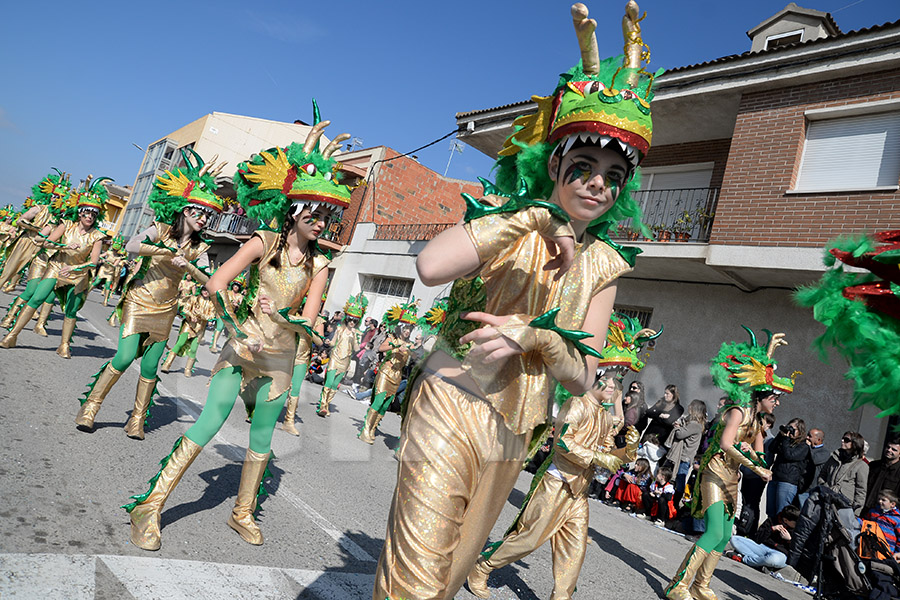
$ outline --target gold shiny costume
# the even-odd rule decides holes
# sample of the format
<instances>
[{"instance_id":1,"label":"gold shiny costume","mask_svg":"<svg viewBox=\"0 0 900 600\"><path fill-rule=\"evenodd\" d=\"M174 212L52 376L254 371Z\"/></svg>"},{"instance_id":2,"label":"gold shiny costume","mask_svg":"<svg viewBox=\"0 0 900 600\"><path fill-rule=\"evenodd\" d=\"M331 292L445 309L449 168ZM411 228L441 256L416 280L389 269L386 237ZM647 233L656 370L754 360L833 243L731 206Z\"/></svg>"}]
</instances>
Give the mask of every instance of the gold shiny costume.
<instances>
[{"instance_id":1,"label":"gold shiny costume","mask_svg":"<svg viewBox=\"0 0 900 600\"><path fill-rule=\"evenodd\" d=\"M94 244L107 236L95 226L83 233L78 222L67 222L65 231L58 242L68 247L58 249L55 255L49 261L42 279L56 278L56 289L68 286L74 286L74 293L79 294L87 291L91 280L91 271L86 268L71 271L68 275L62 275L60 271L64 268L76 268L88 265ZM77 244L77 248L67 248L73 244Z\"/></svg>"},{"instance_id":2,"label":"gold shiny costume","mask_svg":"<svg viewBox=\"0 0 900 600\"><path fill-rule=\"evenodd\" d=\"M720 501L724 502L726 514L729 518L734 518L738 500L741 464L733 456L729 456L720 450L709 461L706 467L699 475L700 505L694 516L701 519L709 507ZM761 430L761 423L757 416L757 411L752 407L737 408L742 412L742 419L735 440L735 444L746 443L752 445ZM720 421L724 421L727 411L720 416ZM724 423L719 425L724 428Z\"/></svg>"},{"instance_id":3,"label":"gold shiny costume","mask_svg":"<svg viewBox=\"0 0 900 600\"><path fill-rule=\"evenodd\" d=\"M22 231L12 244L0 275L0 288L8 284L13 284L17 282L14 278L37 254L41 249L39 233L51 220L51 214L47 205L41 205L37 213L30 221L21 223L19 227Z\"/></svg>"},{"instance_id":4,"label":"gold shiny costume","mask_svg":"<svg viewBox=\"0 0 900 600\"><path fill-rule=\"evenodd\" d=\"M458 345L459 332L452 326L452 313L422 371L434 374L435 354L447 365L449 352L462 357L462 367L477 385L465 390L432 374L413 383L398 454L400 463L384 548L377 569L373 600L452 598L469 573L518 476L534 428L547 422L556 381L572 381L584 372L584 359L556 334L545 330L546 346L491 364L469 359ZM566 329L582 329L591 299L605 286L632 268L610 245L587 233L576 244L573 265L558 281L554 281L555 272L543 270L551 258L541 234L557 235L570 226L554 219L545 208L531 207L515 212L476 218L463 225L483 262L476 276L483 282L484 306L478 306L476 291L461 310L475 309L496 315L521 315L524 325L498 328L510 338L529 333L528 321L558 307L557 325ZM481 202L498 205L503 199L487 196Z\"/></svg>"},{"instance_id":5,"label":"gold shiny costume","mask_svg":"<svg viewBox=\"0 0 900 600\"><path fill-rule=\"evenodd\" d=\"M212 377L222 368L239 367L242 373L241 391L245 390L247 385L256 378L269 377L272 381L268 396L268 400L273 400L290 390L292 370L297 352L297 332L305 332L301 326L291 324L278 314L270 315L263 313L258 302L254 302L246 319L238 327L249 337L240 339L230 338L212 371ZM261 239L264 245L264 253L259 262L259 286L256 297L267 295L275 307L299 307L316 275L329 264L329 259L318 253L296 265L291 263L287 247L278 249L279 233L259 230L253 234ZM276 268L268 263L275 252L280 252L281 268ZM257 341L262 343L261 351L253 352L247 343Z\"/></svg>"},{"instance_id":6,"label":"gold shiny costume","mask_svg":"<svg viewBox=\"0 0 900 600\"><path fill-rule=\"evenodd\" d=\"M602 447L611 447L613 438L624 420L607 412L591 394L568 399L557 417L553 451L546 473L542 469L535 477L539 480L533 492L525 501L517 519L502 540L491 549L489 557L479 559L469 577L469 588L475 595L485 598L490 597L486 584L490 572L517 561L531 553L547 541L551 541L554 584L551 600L569 600L574 592L586 552L589 517L587 494Z\"/></svg>"},{"instance_id":7,"label":"gold shiny costume","mask_svg":"<svg viewBox=\"0 0 900 600\"><path fill-rule=\"evenodd\" d=\"M387 398L394 396L402 379L402 374L410 355L411 342L390 336L388 341L390 348L384 361L379 365L378 372L374 383L373 396L384 393Z\"/></svg>"},{"instance_id":8,"label":"gold shiny costume","mask_svg":"<svg viewBox=\"0 0 900 600\"><path fill-rule=\"evenodd\" d=\"M147 345L168 339L178 308L177 302L179 286L185 273L192 271L192 267L177 267L172 263L176 255L161 249L160 252L144 258L138 271L131 274L126 284L126 291L120 301L122 330L121 339L137 333L148 333L148 339L143 343ZM209 246L206 242L193 244L189 238L179 249L183 257L189 262L197 260L204 256ZM170 226L157 221L154 225L157 232L157 243L163 243L173 248L178 245Z\"/></svg>"},{"instance_id":9,"label":"gold shiny costume","mask_svg":"<svg viewBox=\"0 0 900 600\"><path fill-rule=\"evenodd\" d=\"M333 399L340 383L349 368L352 355L359 350L358 333L342 321L339 325L332 339L332 344L324 385L321 391L320 398L317 408L317 414L324 417L330 414L328 407Z\"/></svg>"}]
</instances>

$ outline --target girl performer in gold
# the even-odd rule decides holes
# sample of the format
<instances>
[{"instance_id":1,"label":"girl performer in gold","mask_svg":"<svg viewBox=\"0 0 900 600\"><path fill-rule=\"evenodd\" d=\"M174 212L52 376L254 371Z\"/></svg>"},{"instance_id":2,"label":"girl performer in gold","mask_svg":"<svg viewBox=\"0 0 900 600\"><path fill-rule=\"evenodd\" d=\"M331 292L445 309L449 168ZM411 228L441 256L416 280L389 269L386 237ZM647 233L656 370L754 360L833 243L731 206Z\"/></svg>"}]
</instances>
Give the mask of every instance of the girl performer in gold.
<instances>
[{"instance_id":1,"label":"girl performer in gold","mask_svg":"<svg viewBox=\"0 0 900 600\"><path fill-rule=\"evenodd\" d=\"M215 309L211 300L207 297L208 293L186 276L184 281L189 281L192 288L188 294L179 301L182 321L175 344L169 352L160 369L164 374L169 372L176 356L183 356L187 358L184 370L184 377L191 377L198 347L205 333L209 320L215 318Z\"/></svg>"},{"instance_id":2,"label":"girl performer in gold","mask_svg":"<svg viewBox=\"0 0 900 600\"><path fill-rule=\"evenodd\" d=\"M148 203L157 215L155 223L126 244L126 251L140 255L140 268L129 276L116 311L121 321L119 344L115 356L101 367L89 386L75 420L77 427L84 431L92 431L95 417L104 399L123 373L137 357L141 357L140 374L133 410L125 426L126 435L136 439L143 439L145 422L158 379L157 370L177 312L177 294L182 277L188 272L197 282L205 283L208 277L202 269L208 265L207 250L209 244L200 234L210 215L222 211L222 200L216 196L215 171L190 149L191 155L182 151L185 166L156 178Z\"/></svg>"},{"instance_id":3,"label":"girl performer in gold","mask_svg":"<svg viewBox=\"0 0 900 600\"><path fill-rule=\"evenodd\" d=\"M770 481L772 474L766 464L763 453L762 413L772 413L779 402L779 395L793 391L795 373L789 378L774 375L776 364L772 358L774 349L786 343L782 332L771 336L767 347L758 344L754 333L745 327L752 337L750 343L724 343L711 364L711 372L715 384L727 393L732 402L723 409L712 440L701 461L692 507L695 518L705 518L706 531L691 548L665 591L665 597L674 600L716 600L716 596L709 586L714 570L732 534L740 477L740 467L745 466L766 481Z\"/></svg>"},{"instance_id":4,"label":"girl performer in gold","mask_svg":"<svg viewBox=\"0 0 900 600\"><path fill-rule=\"evenodd\" d=\"M75 328L78 310L83 306L90 286L91 270L97 265L102 248L102 240L107 235L96 227L108 195L102 181L110 178L100 177L92 183L90 175L85 183L84 191L76 192L76 220L60 223L52 232L47 240L39 243L56 247L57 251L49 261L31 297L21 311L14 326L0 344L4 348L15 347L17 336L24 328L41 305L49 302L52 307L52 296L55 292L64 310L64 319L60 346L56 349L58 355L67 359L71 357L69 345Z\"/></svg>"},{"instance_id":5,"label":"girl performer in gold","mask_svg":"<svg viewBox=\"0 0 900 600\"><path fill-rule=\"evenodd\" d=\"M583 61L562 77L551 97L535 97L537 113L517 119L516 130L500 151L496 186L484 181L485 196L480 200L464 195L468 207L463 222L430 241L417 258L418 275L427 286L453 281L446 318L434 350L421 367L423 376L410 384L398 455L400 466L383 549L376 572L374 600L452 599L472 567L517 478L534 429L548 422L548 405L558 381L573 395L582 395L594 384L598 352L603 346L616 293L616 278L631 270L636 252L609 242L606 229L627 216L640 228L640 210L628 193L637 187L635 168L650 146L650 77L642 70L640 37L628 38L625 64L617 57L600 63L594 33L596 25L583 5L575 4L572 13Z\"/></svg>"},{"instance_id":6,"label":"girl performer in gold","mask_svg":"<svg viewBox=\"0 0 900 600\"><path fill-rule=\"evenodd\" d=\"M130 513L132 544L149 551L160 548L159 516L165 501L194 459L224 424L239 394L255 393L255 406L249 433L249 443L237 495L228 523L249 544L262 545L263 537L253 515L257 505L257 497L268 462L273 431L291 384L297 332L306 333L318 313L327 281L329 258L320 251L316 242L332 212L349 206L350 189L333 181L334 162L329 158L346 137L338 136L320 154L316 148L327 120L314 126L303 147L298 144L262 151L248 162L240 164L234 180L239 201L249 216L281 230L261 229L213 274L207 285L232 334L213 370L207 401L196 423L175 443L172 453L162 461L163 467L151 481L151 488L124 507ZM246 301L234 312L227 292L228 283L247 267L251 268ZM305 298L302 314L297 313Z\"/></svg>"},{"instance_id":7,"label":"girl performer in gold","mask_svg":"<svg viewBox=\"0 0 900 600\"><path fill-rule=\"evenodd\" d=\"M373 444L377 427L391 405L396 394L405 368L409 359L411 350L417 347L410 340L411 333L417 321L417 305L415 299L411 302L394 306L384 316L382 322L389 326L399 324L377 350L385 355L378 368L378 372L375 380L371 405L358 435L359 439L368 444Z\"/></svg>"},{"instance_id":8,"label":"girl performer in gold","mask_svg":"<svg viewBox=\"0 0 900 600\"><path fill-rule=\"evenodd\" d=\"M330 414L328 408L335 394L349 367L351 358L359 349L359 335L357 328L359 321L365 313L368 299L361 293L356 296L351 296L344 305L343 317L332 339L332 345L324 383L317 408L317 415L325 417ZM286 416L285 423L289 422Z\"/></svg>"}]
</instances>

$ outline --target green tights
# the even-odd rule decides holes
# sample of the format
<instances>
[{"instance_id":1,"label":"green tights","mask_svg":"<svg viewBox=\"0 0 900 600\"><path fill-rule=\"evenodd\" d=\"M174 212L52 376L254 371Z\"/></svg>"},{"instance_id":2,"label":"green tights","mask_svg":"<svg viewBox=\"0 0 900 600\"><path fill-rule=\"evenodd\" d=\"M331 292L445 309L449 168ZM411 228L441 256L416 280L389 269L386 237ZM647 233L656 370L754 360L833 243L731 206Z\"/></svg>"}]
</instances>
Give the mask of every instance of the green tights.
<instances>
[{"instance_id":1,"label":"green tights","mask_svg":"<svg viewBox=\"0 0 900 600\"><path fill-rule=\"evenodd\" d=\"M196 336L190 339L190 344L188 345L189 332L185 331L180 333L175 344L172 349L171 352L178 356L185 356L189 358L195 358L200 341L200 337Z\"/></svg>"},{"instance_id":2,"label":"green tights","mask_svg":"<svg viewBox=\"0 0 900 600\"><path fill-rule=\"evenodd\" d=\"M76 318L78 310L83 306L86 299L86 293L74 293L75 285L66 285L56 290L57 297L60 299L60 303L66 318ZM57 278L47 278L39 281L32 295L26 304L37 310L44 302L52 302L54 292L57 282Z\"/></svg>"},{"instance_id":3,"label":"green tights","mask_svg":"<svg viewBox=\"0 0 900 600\"><path fill-rule=\"evenodd\" d=\"M204 447L222 427L230 413L240 392L242 377L241 367L227 367L218 371L210 380L207 401L197 421L185 434L192 442ZM255 408L250 428L249 448L254 452L264 454L270 451L274 429L285 402L286 393L271 402L267 400L272 378L263 378L264 383L257 388Z\"/></svg>"},{"instance_id":4,"label":"green tights","mask_svg":"<svg viewBox=\"0 0 900 600\"><path fill-rule=\"evenodd\" d=\"M325 380L324 387L332 389L337 389L347 372L342 372L334 370L327 370Z\"/></svg>"},{"instance_id":5,"label":"green tights","mask_svg":"<svg viewBox=\"0 0 900 600\"><path fill-rule=\"evenodd\" d=\"M27 303L30 301L38 287L38 285L42 280L38 278L33 278L28 281L25 288L23 292L19 297L23 302ZM57 299L51 295L47 302L52 304Z\"/></svg>"},{"instance_id":6,"label":"green tights","mask_svg":"<svg viewBox=\"0 0 900 600\"><path fill-rule=\"evenodd\" d=\"M308 371L308 363L304 363L300 364L295 364L293 368L292 375L290 395L293 397L298 397L300 390Z\"/></svg>"},{"instance_id":7,"label":"green tights","mask_svg":"<svg viewBox=\"0 0 900 600\"><path fill-rule=\"evenodd\" d=\"M373 400L371 404L371 408L383 416L385 415L392 402L394 395L387 396L385 392L380 392L374 395Z\"/></svg>"},{"instance_id":8,"label":"green tights","mask_svg":"<svg viewBox=\"0 0 900 600\"><path fill-rule=\"evenodd\" d=\"M725 505L723 501L719 501L708 508L704 518L706 526L706 531L697 541L695 544L707 552L723 552L732 536L734 521L734 517L726 517Z\"/></svg>"},{"instance_id":9,"label":"green tights","mask_svg":"<svg viewBox=\"0 0 900 600\"><path fill-rule=\"evenodd\" d=\"M137 333L121 338L122 329L120 327L120 338L116 353L111 362L113 368L120 372L124 372L138 356L141 349L142 340L148 334ZM141 376L146 379L155 379L157 375L159 362L165 350L166 340L153 343L144 349L141 358L140 368Z\"/></svg>"}]
</instances>

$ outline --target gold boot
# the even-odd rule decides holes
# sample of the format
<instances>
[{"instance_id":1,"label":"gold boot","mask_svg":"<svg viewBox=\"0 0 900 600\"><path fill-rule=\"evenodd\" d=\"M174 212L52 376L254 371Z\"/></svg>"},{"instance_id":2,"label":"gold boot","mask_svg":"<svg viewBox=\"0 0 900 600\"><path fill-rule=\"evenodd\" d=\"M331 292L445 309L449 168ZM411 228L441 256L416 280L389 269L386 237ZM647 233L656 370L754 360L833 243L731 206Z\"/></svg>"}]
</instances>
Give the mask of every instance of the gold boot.
<instances>
[{"instance_id":1,"label":"gold boot","mask_svg":"<svg viewBox=\"0 0 900 600\"><path fill-rule=\"evenodd\" d=\"M210 346L210 353L218 353L219 351L217 343L220 335L220 331L215 329L213 336Z\"/></svg>"},{"instance_id":2,"label":"gold boot","mask_svg":"<svg viewBox=\"0 0 900 600\"><path fill-rule=\"evenodd\" d=\"M105 397L121 376L123 372L118 371L112 366L111 362L107 362L101 369L86 398L83 402L75 420L77 428L90 432L92 431L95 417Z\"/></svg>"},{"instance_id":3,"label":"gold boot","mask_svg":"<svg viewBox=\"0 0 900 600\"><path fill-rule=\"evenodd\" d=\"M140 548L153 551L160 549L160 514L167 498L177 485L187 469L203 448L190 440L186 436L182 436L169 456L161 461L163 465L156 477L151 480L151 487L145 495L132 497L137 501L122 507L130 513L131 529L131 543Z\"/></svg>"},{"instance_id":4,"label":"gold boot","mask_svg":"<svg viewBox=\"0 0 900 600\"><path fill-rule=\"evenodd\" d=\"M371 445L374 443L376 429L383 416L371 408L369 408L367 413L365 422L357 437L364 442Z\"/></svg>"},{"instance_id":5,"label":"gold boot","mask_svg":"<svg viewBox=\"0 0 900 600\"><path fill-rule=\"evenodd\" d=\"M685 557L675 576L665 590L664 594L667 599L672 600L695 600L689 588L690 584L701 565L706 560L708 553L697 545L693 545Z\"/></svg>"},{"instance_id":6,"label":"gold boot","mask_svg":"<svg viewBox=\"0 0 900 600\"><path fill-rule=\"evenodd\" d=\"M41 308L37 321L33 328L33 332L44 337L48 337L45 327L53 308L53 304L49 303L44 303Z\"/></svg>"},{"instance_id":7,"label":"gold boot","mask_svg":"<svg viewBox=\"0 0 900 600\"><path fill-rule=\"evenodd\" d=\"M336 389L325 387L323 387L321 393L319 402L317 408L317 414L322 417L327 417L330 413L328 408L336 393Z\"/></svg>"},{"instance_id":8,"label":"gold boot","mask_svg":"<svg viewBox=\"0 0 900 600\"><path fill-rule=\"evenodd\" d=\"M21 306L25 304L25 302L21 297L17 297L9 309L6 315L0 324L0 327L6 329L10 329L16 321L17 314Z\"/></svg>"},{"instance_id":9,"label":"gold boot","mask_svg":"<svg viewBox=\"0 0 900 600\"><path fill-rule=\"evenodd\" d=\"M129 418L124 427L127 436L134 439L144 440L144 425L149 405L158 380L157 378L147 379L141 376L138 383L135 398L134 408Z\"/></svg>"},{"instance_id":10,"label":"gold boot","mask_svg":"<svg viewBox=\"0 0 900 600\"><path fill-rule=\"evenodd\" d=\"M17 337L27 323L29 323L36 310L36 309L26 304L21 310L18 318L15 324L12 328L0 343L0 348L12 348L16 346Z\"/></svg>"},{"instance_id":11,"label":"gold boot","mask_svg":"<svg viewBox=\"0 0 900 600\"><path fill-rule=\"evenodd\" d=\"M241 538L252 545L263 545L263 537L253 517L257 502L257 496L271 453L261 454L254 452L248 448L242 470L238 492L234 507L228 521L228 525L240 534Z\"/></svg>"},{"instance_id":12,"label":"gold boot","mask_svg":"<svg viewBox=\"0 0 900 600\"><path fill-rule=\"evenodd\" d=\"M195 362L195 358L188 358L186 364L184 368L184 377L190 378L192 375L193 366Z\"/></svg>"},{"instance_id":13,"label":"gold boot","mask_svg":"<svg viewBox=\"0 0 900 600\"><path fill-rule=\"evenodd\" d=\"M710 552L699 567L693 584L690 588L690 592L694 600L718 600L716 595L709 586L710 581L721 556L721 552Z\"/></svg>"},{"instance_id":14,"label":"gold boot","mask_svg":"<svg viewBox=\"0 0 900 600\"><path fill-rule=\"evenodd\" d=\"M112 292L112 288L110 287L105 291L103 305L104 307L108 306L110 296L111 296Z\"/></svg>"},{"instance_id":15,"label":"gold boot","mask_svg":"<svg viewBox=\"0 0 900 600\"><path fill-rule=\"evenodd\" d=\"M288 433L295 436L299 436L300 432L296 429L294 421L295 419L296 411L299 399L297 396L289 396L287 400L286 405L283 426L282 424L282 429Z\"/></svg>"},{"instance_id":16,"label":"gold boot","mask_svg":"<svg viewBox=\"0 0 900 600\"><path fill-rule=\"evenodd\" d=\"M71 359L70 346L70 341L75 329L76 323L76 319L67 317L64 320L62 328L62 333L60 346L57 348L56 353L61 357L67 359Z\"/></svg>"},{"instance_id":17,"label":"gold boot","mask_svg":"<svg viewBox=\"0 0 900 600\"><path fill-rule=\"evenodd\" d=\"M167 355L165 360L160 368L160 372L165 373L169 373L176 356L174 352L170 350Z\"/></svg>"},{"instance_id":18,"label":"gold boot","mask_svg":"<svg viewBox=\"0 0 900 600\"><path fill-rule=\"evenodd\" d=\"M471 593L479 598L486 599L490 598L491 594L487 585L488 579L492 569L487 565L487 561L480 557L475 564L467 579L467 585Z\"/></svg>"},{"instance_id":19,"label":"gold boot","mask_svg":"<svg viewBox=\"0 0 900 600\"><path fill-rule=\"evenodd\" d=\"M110 326L113 327L117 327L117 322L118 318L117 316L117 312L114 310L110 316L107 321Z\"/></svg>"}]
</instances>

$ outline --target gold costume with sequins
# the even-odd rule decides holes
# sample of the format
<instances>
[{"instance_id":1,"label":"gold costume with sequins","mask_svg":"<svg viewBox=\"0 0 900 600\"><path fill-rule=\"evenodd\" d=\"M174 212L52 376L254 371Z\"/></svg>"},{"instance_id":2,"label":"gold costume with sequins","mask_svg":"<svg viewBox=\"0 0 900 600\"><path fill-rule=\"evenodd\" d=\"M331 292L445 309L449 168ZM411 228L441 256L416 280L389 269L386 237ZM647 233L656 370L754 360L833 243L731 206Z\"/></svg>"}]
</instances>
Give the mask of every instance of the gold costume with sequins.
<instances>
[{"instance_id":1,"label":"gold costume with sequins","mask_svg":"<svg viewBox=\"0 0 900 600\"><path fill-rule=\"evenodd\" d=\"M82 233L78 222L68 222L59 243L64 244L66 248L60 248L49 262L43 275L43 279L56 278L56 289L68 286L74 286L74 293L79 294L87 291L91 279L90 269L84 268L90 259L94 244L104 238L106 234L94 227ZM61 269L66 268L77 268L66 275L61 274ZM77 244L77 248L68 248L72 244Z\"/></svg>"},{"instance_id":2,"label":"gold costume with sequins","mask_svg":"<svg viewBox=\"0 0 900 600\"><path fill-rule=\"evenodd\" d=\"M734 518L738 498L740 478L740 464L720 450L709 459L708 465L699 473L700 504L694 516L698 518L702 517L710 506L720 501L724 502L726 514L729 518ZM755 409L751 407L738 408L742 414L742 419L733 443L737 444L746 443L752 446L761 429L761 424ZM719 420L724 420L726 414L730 411L724 411ZM724 427L724 423L720 423L719 427Z\"/></svg>"},{"instance_id":3,"label":"gold costume with sequins","mask_svg":"<svg viewBox=\"0 0 900 600\"><path fill-rule=\"evenodd\" d=\"M297 328L288 327L278 314L270 315L263 313L258 301L254 301L246 320L239 324L239 329L249 337L240 339L230 338L212 372L213 377L221 368L240 367L242 375L241 391L255 378L266 377L273 379L267 399L274 400L290 389L292 370L297 352ZM317 252L309 259L303 259L298 265L291 264L287 246L278 249L279 233L259 230L253 234L262 240L264 247L263 255L259 262L259 285L256 298L264 295L270 298L273 306L279 309L287 308L298 309L317 274L328 265L330 259ZM280 269L268 263L276 252L280 252ZM253 342L261 342L261 349L255 353L248 345Z\"/></svg>"},{"instance_id":4,"label":"gold costume with sequins","mask_svg":"<svg viewBox=\"0 0 900 600\"><path fill-rule=\"evenodd\" d=\"M534 428L547 422L556 381L550 373L549 360L536 350L486 365L482 359L470 360L458 346L459 331L449 322L456 317L450 313L433 352L422 368L428 374L436 353L445 365L452 354L462 359L462 367L476 385L466 390L433 374L418 378L412 388L398 455L400 463L384 548L378 564L373 600L452 598L470 571L517 478ZM530 320L558 307L557 325L566 329L582 329L593 296L632 267L610 245L587 233L576 246L572 267L556 282L554 272L542 268L551 258L540 232L562 227L545 208L532 207L510 214L489 215L469 221L464 226L483 263L469 285L483 282L483 291L472 292L469 306L459 306L459 312L475 309L495 315L525 315ZM480 202L497 205L501 198L487 197Z\"/></svg>"},{"instance_id":5,"label":"gold costume with sequins","mask_svg":"<svg viewBox=\"0 0 900 600\"><path fill-rule=\"evenodd\" d=\"M344 322L338 326L332 341L332 348L329 357L328 371L332 371L344 373L348 370L353 354L359 350L359 344L356 331L347 326Z\"/></svg>"},{"instance_id":6,"label":"gold costume with sequins","mask_svg":"<svg viewBox=\"0 0 900 600\"><path fill-rule=\"evenodd\" d=\"M34 217L29 222L37 231L22 228L22 232L12 244L0 275L0 287L5 285L29 263L43 247L36 241L40 239L38 232L51 221L51 214L47 206L42 205Z\"/></svg>"},{"instance_id":7,"label":"gold costume with sequins","mask_svg":"<svg viewBox=\"0 0 900 600\"><path fill-rule=\"evenodd\" d=\"M174 254L161 253L142 257L139 270L131 275L125 286L126 291L120 301L122 330L120 337L124 338L137 333L148 333L147 345L168 339L178 309L177 305L179 285L188 268L173 265ZM204 242L193 244L189 238L179 249L181 255L189 262L197 260L205 254L210 245ZM157 241L174 248L178 242L174 238L171 226L156 221Z\"/></svg>"},{"instance_id":8,"label":"gold costume with sequins","mask_svg":"<svg viewBox=\"0 0 900 600\"><path fill-rule=\"evenodd\" d=\"M378 367L378 373L374 382L373 395L384 394L388 398L395 395L402 377L403 370L409 360L411 343L392 336L388 338L390 347L385 359Z\"/></svg>"}]
</instances>

